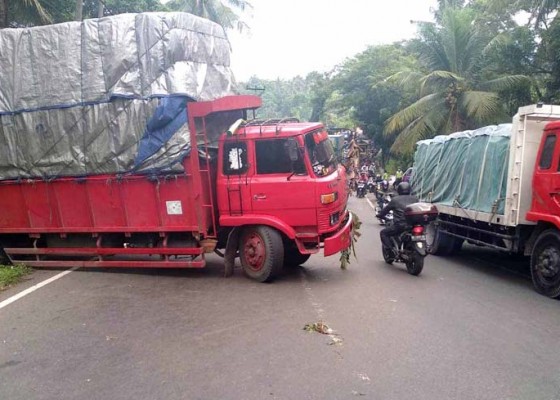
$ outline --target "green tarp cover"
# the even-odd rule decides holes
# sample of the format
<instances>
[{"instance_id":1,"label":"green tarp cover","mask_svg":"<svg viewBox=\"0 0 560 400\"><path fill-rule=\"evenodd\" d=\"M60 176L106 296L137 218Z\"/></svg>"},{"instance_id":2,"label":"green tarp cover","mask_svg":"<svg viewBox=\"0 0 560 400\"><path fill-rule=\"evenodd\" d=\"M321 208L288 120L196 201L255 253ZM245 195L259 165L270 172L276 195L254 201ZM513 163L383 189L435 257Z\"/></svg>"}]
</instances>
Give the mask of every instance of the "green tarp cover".
<instances>
[{"instance_id":1,"label":"green tarp cover","mask_svg":"<svg viewBox=\"0 0 560 400\"><path fill-rule=\"evenodd\" d=\"M504 124L496 126L489 126L471 131L459 132L444 136L437 136L433 139L418 141L414 161L414 172L411 182L413 191L421 200L478 211L503 215L504 211L509 155L511 124Z\"/></svg>"}]
</instances>

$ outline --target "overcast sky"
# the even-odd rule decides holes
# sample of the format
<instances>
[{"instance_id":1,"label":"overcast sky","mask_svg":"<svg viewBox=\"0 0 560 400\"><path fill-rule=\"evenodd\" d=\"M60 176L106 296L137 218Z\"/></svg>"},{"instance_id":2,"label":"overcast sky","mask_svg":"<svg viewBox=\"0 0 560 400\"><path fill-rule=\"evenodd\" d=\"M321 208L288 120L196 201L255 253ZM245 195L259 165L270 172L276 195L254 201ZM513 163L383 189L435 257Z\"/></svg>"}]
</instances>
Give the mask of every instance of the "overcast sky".
<instances>
[{"instance_id":1,"label":"overcast sky","mask_svg":"<svg viewBox=\"0 0 560 400\"><path fill-rule=\"evenodd\" d=\"M413 37L416 31L415 25L410 20L432 21L431 9L436 6L438 0L249 0L253 8L245 19L251 28L249 33L239 34L235 32L228 32L232 45L232 67L237 81L245 81L253 75L266 79L288 79L299 75L303 76L312 71L328 71L336 65L366 49L368 45L386 44Z\"/></svg>"}]
</instances>

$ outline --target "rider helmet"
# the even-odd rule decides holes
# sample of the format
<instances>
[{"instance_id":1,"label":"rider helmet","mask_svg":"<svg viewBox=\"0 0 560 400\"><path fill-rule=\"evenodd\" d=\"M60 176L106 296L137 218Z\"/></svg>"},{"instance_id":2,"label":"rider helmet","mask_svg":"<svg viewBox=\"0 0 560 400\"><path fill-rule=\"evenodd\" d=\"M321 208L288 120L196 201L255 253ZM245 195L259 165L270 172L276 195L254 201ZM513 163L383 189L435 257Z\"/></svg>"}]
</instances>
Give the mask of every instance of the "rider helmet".
<instances>
[{"instance_id":1,"label":"rider helmet","mask_svg":"<svg viewBox=\"0 0 560 400\"><path fill-rule=\"evenodd\" d=\"M389 188L389 182L387 180L383 180L381 184L382 188L383 191L387 191Z\"/></svg>"},{"instance_id":2,"label":"rider helmet","mask_svg":"<svg viewBox=\"0 0 560 400\"><path fill-rule=\"evenodd\" d=\"M397 193L400 195L406 195L410 194L410 184L407 182L401 182L397 187Z\"/></svg>"}]
</instances>

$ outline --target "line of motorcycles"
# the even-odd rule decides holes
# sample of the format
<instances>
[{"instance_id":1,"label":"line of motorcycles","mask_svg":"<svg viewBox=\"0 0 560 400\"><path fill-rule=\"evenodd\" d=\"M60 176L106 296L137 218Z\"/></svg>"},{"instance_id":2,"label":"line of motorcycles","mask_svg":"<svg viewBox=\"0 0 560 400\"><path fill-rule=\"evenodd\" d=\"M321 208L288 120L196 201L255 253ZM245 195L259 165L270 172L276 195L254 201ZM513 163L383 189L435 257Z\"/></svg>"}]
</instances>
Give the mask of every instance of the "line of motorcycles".
<instances>
[{"instance_id":1,"label":"line of motorcycles","mask_svg":"<svg viewBox=\"0 0 560 400\"><path fill-rule=\"evenodd\" d=\"M384 190L383 185L386 185L387 191L389 185L387 181L376 181L372 176L367 179L361 179L357 181L356 188L356 195L359 199L365 197L367 193L376 193Z\"/></svg>"}]
</instances>

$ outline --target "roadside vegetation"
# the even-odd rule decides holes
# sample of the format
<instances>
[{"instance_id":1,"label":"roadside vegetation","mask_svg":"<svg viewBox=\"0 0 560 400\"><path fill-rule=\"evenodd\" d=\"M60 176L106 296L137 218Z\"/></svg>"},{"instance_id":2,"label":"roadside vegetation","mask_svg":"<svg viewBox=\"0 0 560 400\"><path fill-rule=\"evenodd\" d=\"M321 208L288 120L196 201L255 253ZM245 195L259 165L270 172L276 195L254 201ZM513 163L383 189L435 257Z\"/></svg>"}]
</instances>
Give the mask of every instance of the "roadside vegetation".
<instances>
[{"instance_id":1,"label":"roadside vegetation","mask_svg":"<svg viewBox=\"0 0 560 400\"><path fill-rule=\"evenodd\" d=\"M0 265L0 291L5 289L21 281L23 277L31 273L32 269L24 265Z\"/></svg>"}]
</instances>

